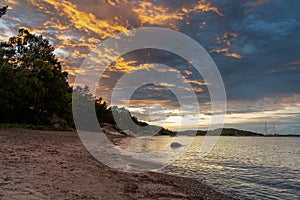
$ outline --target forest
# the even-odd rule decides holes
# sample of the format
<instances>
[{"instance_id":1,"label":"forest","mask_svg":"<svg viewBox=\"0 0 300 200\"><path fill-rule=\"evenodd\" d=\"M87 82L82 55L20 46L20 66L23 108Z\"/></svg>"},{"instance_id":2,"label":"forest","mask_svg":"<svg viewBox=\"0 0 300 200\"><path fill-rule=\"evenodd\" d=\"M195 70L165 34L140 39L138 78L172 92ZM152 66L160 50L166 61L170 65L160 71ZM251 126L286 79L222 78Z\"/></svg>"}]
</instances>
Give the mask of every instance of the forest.
<instances>
[{"instance_id":1,"label":"forest","mask_svg":"<svg viewBox=\"0 0 300 200\"><path fill-rule=\"evenodd\" d=\"M49 40L45 39L42 35L36 35L31 33L25 29L20 29L18 34L5 41L0 41L0 126L5 127L14 127L29 128L67 130L75 128L72 110L72 94L81 101L87 103L92 103L95 105L96 115L99 123L107 123L117 125L113 114L112 107L118 114L118 121L122 123L122 119L126 119L131 118L134 123L142 127L149 125L140 121L135 117L126 109L122 108L120 110L117 106L109 107L101 97L97 98L90 92L88 87L80 87L72 88L68 82L68 73L63 71L63 67L54 53L55 48L50 44ZM172 134L173 132L163 128L159 127L161 135L162 134ZM0 17L6 14L7 6L0 8ZM150 126L151 129L157 129L158 127ZM137 133L140 130L130 130Z\"/></svg>"}]
</instances>

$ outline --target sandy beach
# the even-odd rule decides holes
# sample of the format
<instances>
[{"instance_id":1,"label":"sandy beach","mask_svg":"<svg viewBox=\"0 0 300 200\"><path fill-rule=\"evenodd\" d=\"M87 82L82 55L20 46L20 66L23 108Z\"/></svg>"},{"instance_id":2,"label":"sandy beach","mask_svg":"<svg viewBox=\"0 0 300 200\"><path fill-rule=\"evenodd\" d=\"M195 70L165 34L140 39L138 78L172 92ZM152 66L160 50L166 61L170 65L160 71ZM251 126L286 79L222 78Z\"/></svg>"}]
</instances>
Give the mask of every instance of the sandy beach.
<instances>
[{"instance_id":1,"label":"sandy beach","mask_svg":"<svg viewBox=\"0 0 300 200\"><path fill-rule=\"evenodd\" d=\"M1 172L0 177L0 199L102 199L106 200L114 199L118 200L125 199L187 199L226 200L231 198L214 190L210 187L195 180L187 178L179 177L156 173L146 173L136 174L120 172L109 168L92 157L83 146L76 132L64 132L42 131L15 129L0 129L0 153L1 157L0 168Z\"/></svg>"}]
</instances>

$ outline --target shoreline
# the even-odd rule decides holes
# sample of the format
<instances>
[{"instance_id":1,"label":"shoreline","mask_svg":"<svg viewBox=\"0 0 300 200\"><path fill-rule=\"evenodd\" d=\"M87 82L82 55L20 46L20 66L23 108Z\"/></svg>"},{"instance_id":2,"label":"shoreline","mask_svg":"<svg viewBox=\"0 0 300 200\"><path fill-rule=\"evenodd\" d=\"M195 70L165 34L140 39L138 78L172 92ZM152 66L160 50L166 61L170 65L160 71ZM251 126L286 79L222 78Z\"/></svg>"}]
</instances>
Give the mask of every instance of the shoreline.
<instances>
[{"instance_id":1,"label":"shoreline","mask_svg":"<svg viewBox=\"0 0 300 200\"><path fill-rule=\"evenodd\" d=\"M0 167L1 171L0 180L0 199L108 199L129 199L207 199L225 200L233 198L214 190L213 188L191 178L180 177L152 172L135 174L117 171L106 166L95 159L87 152L80 140L76 132L41 131L35 130L13 129L0 129L0 150L1 158Z\"/></svg>"}]
</instances>

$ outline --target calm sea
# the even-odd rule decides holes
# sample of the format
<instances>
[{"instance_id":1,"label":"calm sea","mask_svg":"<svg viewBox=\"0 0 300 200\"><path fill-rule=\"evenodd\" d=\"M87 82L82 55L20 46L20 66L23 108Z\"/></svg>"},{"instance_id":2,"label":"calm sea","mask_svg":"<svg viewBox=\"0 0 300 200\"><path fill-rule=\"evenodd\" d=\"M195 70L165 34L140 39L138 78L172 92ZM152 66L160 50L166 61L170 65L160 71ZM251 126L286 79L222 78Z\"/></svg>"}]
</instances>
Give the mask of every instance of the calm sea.
<instances>
[{"instance_id":1,"label":"calm sea","mask_svg":"<svg viewBox=\"0 0 300 200\"><path fill-rule=\"evenodd\" d=\"M206 157L202 158L198 157L198 152L204 137L196 137L189 150L176 161L162 170L165 173L195 178L213 187L222 192L227 193L242 199L292 199L290 200L300 199L300 138L292 137L281 138L279 137L221 137L211 152ZM151 140L132 139L131 144L131 149L137 147L146 146L151 149L170 143L170 137L152 137ZM185 141L184 136L181 141Z\"/></svg>"}]
</instances>

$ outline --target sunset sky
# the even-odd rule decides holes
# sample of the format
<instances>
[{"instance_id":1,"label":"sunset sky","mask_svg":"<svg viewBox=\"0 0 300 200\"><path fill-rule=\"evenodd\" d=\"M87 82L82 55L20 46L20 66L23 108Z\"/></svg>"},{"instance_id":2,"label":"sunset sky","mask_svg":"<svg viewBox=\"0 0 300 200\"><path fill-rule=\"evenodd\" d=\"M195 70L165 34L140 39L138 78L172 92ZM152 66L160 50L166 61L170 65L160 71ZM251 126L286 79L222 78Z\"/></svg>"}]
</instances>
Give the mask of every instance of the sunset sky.
<instances>
[{"instance_id":1,"label":"sunset sky","mask_svg":"<svg viewBox=\"0 0 300 200\"><path fill-rule=\"evenodd\" d=\"M273 133L273 124L276 124L276 132L283 134L300 134L300 14L299 10L300 4L299 0L251 0L247 1L225 0L166 0L162 1L154 0L78 0L63 1L47 0L0 0L0 6L9 5L9 10L0 20L0 39L5 40L18 33L18 28L26 28L35 34L42 34L56 48L55 52L62 64L64 70L69 73L69 83L73 83L83 60L102 41L118 33L135 28L144 27L163 27L179 31L189 36L198 42L208 51L215 62L222 76L226 90L228 107L225 126L262 132L266 121L269 125L269 132ZM178 124L182 117L189 119L189 123L184 124L184 128L193 129L197 127L196 120L201 118L200 128L205 128L211 117L210 106L210 100L206 81L194 71L192 64L176 55L166 52L154 50L141 50L126 54L110 66L101 78L97 94L110 103L110 95L112 90L120 90L124 88L114 88L115 84L122 75L151 70L172 74L180 73L192 87L197 95L201 112L195 114L193 104L183 113L179 113L179 105L177 99L169 88L177 86L170 84L171 80L165 82L140 85L135 92L129 105L122 104L122 99L118 102L119 106L129 107L133 114L140 119L144 120L173 129L177 128ZM160 69L150 63L160 63L173 67L168 69Z\"/></svg>"}]
</instances>

